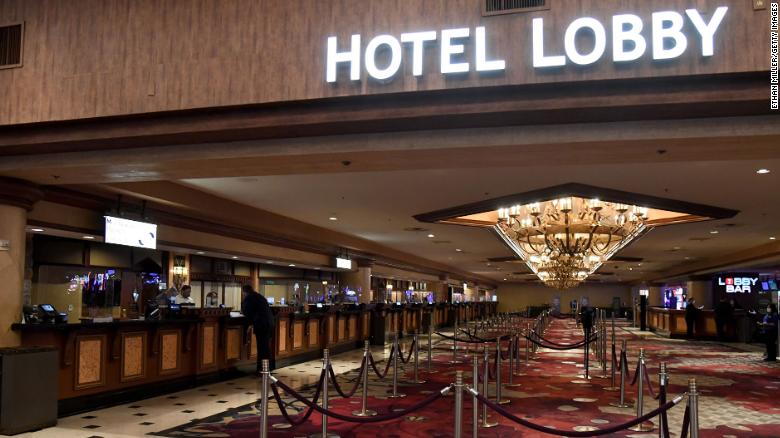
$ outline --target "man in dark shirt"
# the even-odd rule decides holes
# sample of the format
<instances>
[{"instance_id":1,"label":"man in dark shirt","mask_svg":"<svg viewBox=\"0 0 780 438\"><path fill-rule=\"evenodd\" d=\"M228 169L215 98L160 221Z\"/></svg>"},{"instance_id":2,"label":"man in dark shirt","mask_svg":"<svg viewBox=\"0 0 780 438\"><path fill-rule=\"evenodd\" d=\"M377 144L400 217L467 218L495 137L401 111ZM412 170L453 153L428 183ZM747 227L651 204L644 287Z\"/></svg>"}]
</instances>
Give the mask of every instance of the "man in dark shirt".
<instances>
[{"instance_id":1,"label":"man in dark shirt","mask_svg":"<svg viewBox=\"0 0 780 438\"><path fill-rule=\"evenodd\" d=\"M718 341L727 341L726 330L726 326L733 318L733 309L729 301L723 296L715 309L715 318Z\"/></svg>"},{"instance_id":2,"label":"man in dark shirt","mask_svg":"<svg viewBox=\"0 0 780 438\"><path fill-rule=\"evenodd\" d=\"M694 298L689 298L685 310L685 317L687 332L687 336L690 340L694 338L694 332L699 310L696 306Z\"/></svg>"},{"instance_id":3,"label":"man in dark shirt","mask_svg":"<svg viewBox=\"0 0 780 438\"><path fill-rule=\"evenodd\" d=\"M242 286L242 294L244 297L242 303L242 313L251 323L253 327L257 345L257 371L261 372L261 362L264 358L269 360L269 366L272 371L275 367L273 356L270 344L273 334L275 324L272 312L266 298L249 285Z\"/></svg>"}]
</instances>

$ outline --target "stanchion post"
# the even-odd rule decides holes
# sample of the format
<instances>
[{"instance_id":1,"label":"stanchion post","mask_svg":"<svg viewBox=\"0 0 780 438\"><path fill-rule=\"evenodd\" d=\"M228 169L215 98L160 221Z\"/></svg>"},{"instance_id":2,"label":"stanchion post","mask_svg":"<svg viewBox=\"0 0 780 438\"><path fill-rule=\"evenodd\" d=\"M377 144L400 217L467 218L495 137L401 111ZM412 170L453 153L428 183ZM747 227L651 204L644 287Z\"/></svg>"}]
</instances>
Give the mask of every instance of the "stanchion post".
<instances>
[{"instance_id":1,"label":"stanchion post","mask_svg":"<svg viewBox=\"0 0 780 438\"><path fill-rule=\"evenodd\" d=\"M526 367L527 366L529 366L530 352L529 343L530 343L529 339L531 336L530 328L530 324L526 322L526 327L525 348L525 358L524 358Z\"/></svg>"},{"instance_id":2,"label":"stanchion post","mask_svg":"<svg viewBox=\"0 0 780 438\"><path fill-rule=\"evenodd\" d=\"M463 371L460 370L456 371L455 390L455 403L454 426L454 438L461 438L462 434L462 420L463 398Z\"/></svg>"},{"instance_id":3,"label":"stanchion post","mask_svg":"<svg viewBox=\"0 0 780 438\"><path fill-rule=\"evenodd\" d=\"M659 369L659 394L665 393L667 385L667 371L665 362L661 362ZM664 438L664 429L669 426L664 424L664 414L659 415L659 438ZM660 401L660 395L659 398Z\"/></svg>"},{"instance_id":4,"label":"stanchion post","mask_svg":"<svg viewBox=\"0 0 780 438\"><path fill-rule=\"evenodd\" d=\"M479 402L477 398L476 394L473 393L472 398L473 413L472 418L472 437L477 438L478 434L479 422ZM479 387L479 353L475 351L473 354L472 374L473 386L473 391L477 391Z\"/></svg>"},{"instance_id":5,"label":"stanchion post","mask_svg":"<svg viewBox=\"0 0 780 438\"><path fill-rule=\"evenodd\" d=\"M629 408L632 406L626 402L625 397L626 382L627 370L627 363L621 363L620 384L620 398L618 402L611 402L610 405L614 407L623 408ZM627 341L623 340L620 358L617 360L622 362L622 358L626 351L626 342Z\"/></svg>"},{"instance_id":6,"label":"stanchion post","mask_svg":"<svg viewBox=\"0 0 780 438\"><path fill-rule=\"evenodd\" d=\"M406 395L397 392L398 382L398 361L401 354L399 346L398 336L396 332L394 339L393 345L394 353L392 353L393 359L393 369L392 390L392 394L387 398L402 398L406 396Z\"/></svg>"},{"instance_id":7,"label":"stanchion post","mask_svg":"<svg viewBox=\"0 0 780 438\"><path fill-rule=\"evenodd\" d=\"M699 426L700 428L698 413L698 400L699 394L697 390L696 379L691 377L689 381L688 402L690 419L690 438L699 438Z\"/></svg>"},{"instance_id":8,"label":"stanchion post","mask_svg":"<svg viewBox=\"0 0 780 438\"><path fill-rule=\"evenodd\" d=\"M328 380L328 372L330 365L329 349L323 349L323 368L324 376L322 386L322 408L327 411L328 408L329 395ZM338 435L328 433L328 419L327 415L323 413L322 416L322 426L321 433L312 435L310 435L310 438L339 438Z\"/></svg>"},{"instance_id":9,"label":"stanchion post","mask_svg":"<svg viewBox=\"0 0 780 438\"><path fill-rule=\"evenodd\" d=\"M427 373L431 374L437 372L432 369L432 355L433 357L432 340L433 333L434 329L432 321L429 325L428 335L427 358Z\"/></svg>"},{"instance_id":10,"label":"stanchion post","mask_svg":"<svg viewBox=\"0 0 780 438\"><path fill-rule=\"evenodd\" d=\"M353 415L361 417L376 416L378 412L371 410L367 410L368 383L370 344L367 339L364 343L363 369L362 380L361 406L361 410L352 412Z\"/></svg>"},{"instance_id":11,"label":"stanchion post","mask_svg":"<svg viewBox=\"0 0 780 438\"><path fill-rule=\"evenodd\" d=\"M268 434L268 412L269 390L269 360L264 358L261 362L261 385L260 416L260 438L267 438Z\"/></svg>"},{"instance_id":12,"label":"stanchion post","mask_svg":"<svg viewBox=\"0 0 780 438\"><path fill-rule=\"evenodd\" d=\"M483 377L483 389L482 393L485 398L489 398L489 355L487 343L483 345L484 368ZM482 406L482 421L481 428L490 428L494 427L498 425L498 423L492 423L488 421L488 414L487 405L483 403Z\"/></svg>"},{"instance_id":13,"label":"stanchion post","mask_svg":"<svg viewBox=\"0 0 780 438\"><path fill-rule=\"evenodd\" d=\"M414 356L413 373L414 383L419 384L423 384L427 381L419 379L419 350L418 346L419 336L415 331L413 338L413 345L414 347L413 352Z\"/></svg>"},{"instance_id":14,"label":"stanchion post","mask_svg":"<svg viewBox=\"0 0 780 438\"><path fill-rule=\"evenodd\" d=\"M447 363L452 364L457 364L461 362L457 360L457 341L458 331L459 331L457 319L456 319L455 323L455 327L453 335L453 336L452 359Z\"/></svg>"},{"instance_id":15,"label":"stanchion post","mask_svg":"<svg viewBox=\"0 0 780 438\"><path fill-rule=\"evenodd\" d=\"M644 406L643 402L644 392L644 375L645 371L644 360L644 349L640 349L638 362L637 389L636 410L636 418L643 416L643 410ZM651 424L645 423L641 423L629 429L638 432L648 432L654 430L654 426Z\"/></svg>"},{"instance_id":16,"label":"stanchion post","mask_svg":"<svg viewBox=\"0 0 780 438\"><path fill-rule=\"evenodd\" d=\"M511 400L502 398L502 374L501 341L501 336L498 336L496 340L496 403L500 405L506 405L511 403Z\"/></svg>"}]
</instances>

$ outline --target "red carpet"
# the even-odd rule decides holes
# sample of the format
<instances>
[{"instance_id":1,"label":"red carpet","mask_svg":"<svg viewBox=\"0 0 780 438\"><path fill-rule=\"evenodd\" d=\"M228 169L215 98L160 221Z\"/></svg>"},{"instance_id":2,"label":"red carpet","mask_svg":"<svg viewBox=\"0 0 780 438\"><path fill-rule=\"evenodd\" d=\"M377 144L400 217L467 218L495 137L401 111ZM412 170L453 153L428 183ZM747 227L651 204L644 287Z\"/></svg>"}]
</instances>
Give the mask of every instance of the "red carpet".
<instances>
[{"instance_id":1,"label":"red carpet","mask_svg":"<svg viewBox=\"0 0 780 438\"><path fill-rule=\"evenodd\" d=\"M650 376L657 391L659 361L666 361L670 370L669 398L686 391L688 377L696 377L701 391L700 408L701 437L780 437L780 403L777 396L780 388L780 367L762 362L760 354L742 352L734 348L714 343L696 343L651 337L645 340L619 327L617 331L618 350L622 339L629 340L629 369L634 373L638 348L645 348ZM503 397L513 400L507 408L516 415L562 431L593 430L623 423L634 417L634 410L612 408L609 403L618 399L618 392L606 392L602 388L611 384L610 379L595 379L584 384L572 383L582 371L582 350L564 351L540 350L539 359L520 367L523 376L513 378L523 386L503 390ZM388 422L358 425L330 419L329 431L344 437L452 437L454 397L446 397L417 412ZM410 406L453 382L456 370L463 370L466 383L471 383L471 363L454 366L446 363L453 355L443 349L452 344L446 341L439 344L434 357L436 374L420 374L429 382L419 385L401 383L398 391L409 395L401 399L387 399L384 395L390 388L390 376L381 381L371 374L369 407L382 415ZM258 437L258 419L255 409L250 405L158 433L170 437ZM487 437L548 437L553 436L526 429L492 412L491 420L501 423L498 427L479 430L479 435ZM569 320L553 320L544 337L559 343L574 343L582 339L582 332ZM270 437L300 437L320 432L321 416L315 412L306 423L293 429L268 431ZM351 399L341 399L332 391L329 409L348 415L360 406L359 392ZM684 402L670 411L670 428L673 437L679 435ZM463 436L471 436L471 396L464 396ZM611 436L657 436L657 430L648 434L626 431ZM647 393L645 399L645 413L658 406ZM626 399L634 401L636 389L629 386ZM347 376L339 376L342 387L352 387ZM412 366L408 363L403 381L410 379ZM601 375L593 358L591 375ZM504 361L503 382L507 382L508 364ZM283 417L271 416L271 423L283 423ZM314 392L309 388L301 391L310 396ZM292 406L301 408L303 404L296 402ZM285 401L292 401L292 397L284 396Z\"/></svg>"}]
</instances>

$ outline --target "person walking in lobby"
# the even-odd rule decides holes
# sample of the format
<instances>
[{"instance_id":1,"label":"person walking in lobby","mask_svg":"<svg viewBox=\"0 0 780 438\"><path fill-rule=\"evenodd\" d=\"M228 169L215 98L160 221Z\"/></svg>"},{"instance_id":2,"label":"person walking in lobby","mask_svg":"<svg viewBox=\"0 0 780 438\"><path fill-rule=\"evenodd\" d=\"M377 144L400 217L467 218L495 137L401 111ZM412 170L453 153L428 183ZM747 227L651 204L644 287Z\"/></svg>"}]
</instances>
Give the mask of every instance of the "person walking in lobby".
<instances>
[{"instance_id":1,"label":"person walking in lobby","mask_svg":"<svg viewBox=\"0 0 780 438\"><path fill-rule=\"evenodd\" d=\"M694 330L699 310L695 304L695 299L691 297L688 299L687 304L685 310L685 317L687 332L687 337L692 340L694 336Z\"/></svg>"},{"instance_id":2,"label":"person walking in lobby","mask_svg":"<svg viewBox=\"0 0 780 438\"><path fill-rule=\"evenodd\" d=\"M717 336L718 340L722 342L727 340L726 328L729 321L733 321L733 309L731 303L723 296L715 309L715 317Z\"/></svg>"},{"instance_id":3,"label":"person walking in lobby","mask_svg":"<svg viewBox=\"0 0 780 438\"><path fill-rule=\"evenodd\" d=\"M264 358L269 360L269 369L273 370L275 365L270 345L273 333L274 325L274 318L267 300L263 295L253 289L251 285L243 285L242 290L243 300L241 306L242 313L252 324L255 335L258 354L257 355L257 372L261 372L261 362Z\"/></svg>"},{"instance_id":4,"label":"person walking in lobby","mask_svg":"<svg viewBox=\"0 0 780 438\"><path fill-rule=\"evenodd\" d=\"M777 304L772 303L767 306L767 312L763 319L759 324L761 326L766 346L766 356L765 361L775 362L777 358L778 323L779 323Z\"/></svg>"}]
</instances>

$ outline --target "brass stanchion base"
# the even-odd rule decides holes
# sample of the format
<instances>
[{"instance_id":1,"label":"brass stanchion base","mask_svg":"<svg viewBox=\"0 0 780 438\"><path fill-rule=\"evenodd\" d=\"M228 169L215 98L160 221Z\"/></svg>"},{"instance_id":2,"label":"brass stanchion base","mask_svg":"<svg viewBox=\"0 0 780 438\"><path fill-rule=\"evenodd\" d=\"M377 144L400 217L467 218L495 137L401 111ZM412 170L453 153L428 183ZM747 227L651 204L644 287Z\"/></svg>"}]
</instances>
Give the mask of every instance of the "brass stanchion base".
<instances>
[{"instance_id":1,"label":"brass stanchion base","mask_svg":"<svg viewBox=\"0 0 780 438\"><path fill-rule=\"evenodd\" d=\"M394 395L391 395L393 394L387 396L387 398L402 398L406 397L406 394L398 393Z\"/></svg>"},{"instance_id":2,"label":"brass stanchion base","mask_svg":"<svg viewBox=\"0 0 780 438\"><path fill-rule=\"evenodd\" d=\"M289 429L293 427L291 424L287 423L277 423L270 426L274 429Z\"/></svg>"},{"instance_id":3,"label":"brass stanchion base","mask_svg":"<svg viewBox=\"0 0 780 438\"><path fill-rule=\"evenodd\" d=\"M481 428L492 428L498 426L498 423L496 422L483 421L480 425Z\"/></svg>"},{"instance_id":4,"label":"brass stanchion base","mask_svg":"<svg viewBox=\"0 0 780 438\"><path fill-rule=\"evenodd\" d=\"M365 412L358 410L352 412L353 415L359 417L369 417L376 416L378 412L371 410L367 409Z\"/></svg>"},{"instance_id":5,"label":"brass stanchion base","mask_svg":"<svg viewBox=\"0 0 780 438\"><path fill-rule=\"evenodd\" d=\"M497 404L502 405L507 405L511 404L511 400L509 399L503 399L503 398L499 400L498 399Z\"/></svg>"},{"instance_id":6,"label":"brass stanchion base","mask_svg":"<svg viewBox=\"0 0 780 438\"><path fill-rule=\"evenodd\" d=\"M503 386L506 388L517 388L523 386L521 383L514 383L512 384L504 384Z\"/></svg>"},{"instance_id":7,"label":"brass stanchion base","mask_svg":"<svg viewBox=\"0 0 780 438\"><path fill-rule=\"evenodd\" d=\"M419 380L419 379L415 381L411 381L410 383L419 384L424 384L428 382L425 380Z\"/></svg>"},{"instance_id":8,"label":"brass stanchion base","mask_svg":"<svg viewBox=\"0 0 780 438\"><path fill-rule=\"evenodd\" d=\"M604 391L615 392L619 391L620 389L619 387L615 387L611 386L609 387L604 387L603 389Z\"/></svg>"},{"instance_id":9,"label":"brass stanchion base","mask_svg":"<svg viewBox=\"0 0 780 438\"><path fill-rule=\"evenodd\" d=\"M655 426L651 423L641 423L633 427L632 427L628 429L634 431L639 432L649 432L655 430Z\"/></svg>"},{"instance_id":10,"label":"brass stanchion base","mask_svg":"<svg viewBox=\"0 0 780 438\"><path fill-rule=\"evenodd\" d=\"M610 402L609 405L613 407L622 408L633 408L633 404L631 403L626 403L622 404L618 401L616 402Z\"/></svg>"},{"instance_id":11,"label":"brass stanchion base","mask_svg":"<svg viewBox=\"0 0 780 438\"><path fill-rule=\"evenodd\" d=\"M329 433L325 435L321 434L323 433L319 433L317 434L309 435L309 438L342 438L338 435Z\"/></svg>"}]
</instances>

